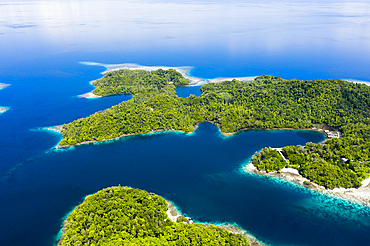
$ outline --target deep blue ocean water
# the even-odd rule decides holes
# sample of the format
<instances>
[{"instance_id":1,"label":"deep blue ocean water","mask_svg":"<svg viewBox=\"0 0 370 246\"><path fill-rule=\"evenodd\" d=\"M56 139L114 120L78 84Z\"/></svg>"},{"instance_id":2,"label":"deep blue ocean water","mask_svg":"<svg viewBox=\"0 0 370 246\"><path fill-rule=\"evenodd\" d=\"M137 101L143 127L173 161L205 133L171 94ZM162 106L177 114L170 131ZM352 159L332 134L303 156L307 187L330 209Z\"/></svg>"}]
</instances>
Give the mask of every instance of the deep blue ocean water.
<instances>
[{"instance_id":1,"label":"deep blue ocean water","mask_svg":"<svg viewBox=\"0 0 370 246\"><path fill-rule=\"evenodd\" d=\"M64 216L83 200L86 195L109 186L121 184L154 192L174 202L182 212L198 221L219 223L226 222L236 223L266 243L273 245L368 245L370 240L370 209L330 197L321 195L279 180L251 175L241 171L240 167L249 160L252 154L265 146L276 147L322 141L322 135L305 131L248 131L226 138L219 134L218 129L210 124L203 124L191 135L176 132L128 137L108 143L85 145L57 151L52 148L62 139L60 135L42 128L63 124L117 104L131 96L118 96L94 99L76 97L93 89L89 82L101 77L105 67L81 65L83 61L111 64L136 63L142 65L195 66L190 75L205 78L253 76L264 74L276 75L288 79L319 79L338 78L370 81L370 4L366 1L350 1L342 0L313 2L309 1L230 1L223 0L185 1L156 0L152 1L127 0L117 1L85 0L81 1L54 0L50 1L16 1L0 3L0 83L12 84L0 91L0 105L11 108L0 116L0 245L54 245ZM200 95L199 87L177 88L178 96L186 97L191 94Z\"/></svg>"}]
</instances>

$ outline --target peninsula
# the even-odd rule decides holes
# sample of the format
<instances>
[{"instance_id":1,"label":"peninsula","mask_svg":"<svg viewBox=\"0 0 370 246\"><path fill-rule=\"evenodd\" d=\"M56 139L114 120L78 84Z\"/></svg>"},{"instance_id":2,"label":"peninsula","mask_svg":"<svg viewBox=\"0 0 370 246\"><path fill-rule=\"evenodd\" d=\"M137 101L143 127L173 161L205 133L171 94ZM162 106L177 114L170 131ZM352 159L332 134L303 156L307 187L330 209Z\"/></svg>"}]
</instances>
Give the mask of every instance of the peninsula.
<instances>
[{"instance_id":1,"label":"peninsula","mask_svg":"<svg viewBox=\"0 0 370 246\"><path fill-rule=\"evenodd\" d=\"M249 129L309 129L324 123L339 132L340 138L328 139L325 144L314 144L310 143L305 146L291 146L283 148L283 155L287 161L282 162L279 155L270 151L263 151L255 156L252 162L259 170L280 172L284 168L295 168L303 177L328 189L339 188L357 188L361 186L361 182L370 177L370 86L352 83L341 80L317 80L313 81L287 80L277 77L264 75L255 78L253 83L247 83L235 80L204 84L201 88L202 96L177 97L175 90L176 86L188 85L190 80L174 69L141 70L133 69L109 70L104 77L93 82L95 88L93 95L102 96L128 93L133 95L132 99L121 103L109 109L98 112L88 117L63 125L61 131L63 138L60 143L60 147L67 147L73 145L108 140L128 135L173 130L192 132L198 123L207 121L216 124L224 134Z\"/></svg>"},{"instance_id":2,"label":"peninsula","mask_svg":"<svg viewBox=\"0 0 370 246\"><path fill-rule=\"evenodd\" d=\"M105 245L107 242L110 245L232 245L250 245L245 236L239 233L232 233L217 226L213 225L204 225L194 222L178 213L173 205L154 193L149 193L143 190L135 189L128 187L117 186L104 189L94 194L87 196L85 200L81 205L77 206L67 218L63 224L63 232L62 237L58 245L62 246L67 245ZM263 245L252 238L252 245Z\"/></svg>"}]
</instances>

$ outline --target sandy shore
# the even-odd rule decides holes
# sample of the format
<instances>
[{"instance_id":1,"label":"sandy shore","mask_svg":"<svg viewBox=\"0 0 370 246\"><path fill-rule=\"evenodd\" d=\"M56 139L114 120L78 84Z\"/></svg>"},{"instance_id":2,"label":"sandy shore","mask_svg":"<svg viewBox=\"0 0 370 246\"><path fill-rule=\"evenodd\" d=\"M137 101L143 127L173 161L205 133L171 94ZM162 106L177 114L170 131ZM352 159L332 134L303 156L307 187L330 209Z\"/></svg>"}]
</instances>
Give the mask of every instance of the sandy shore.
<instances>
[{"instance_id":1,"label":"sandy shore","mask_svg":"<svg viewBox=\"0 0 370 246\"><path fill-rule=\"evenodd\" d=\"M104 66L107 70L103 72L103 74L115 70L126 69L135 70L139 70L154 71L160 69L166 70L170 69L174 69L180 73L186 78L190 80L189 86L195 86L202 85L208 83L215 83L225 81L230 81L236 79L245 82L252 82L257 76L244 77L226 78L222 78L206 79L194 77L189 75L191 70L195 67L187 66L176 67L160 66L144 66L136 64L127 63L121 64L106 64L90 62L81 62L81 64L87 65Z\"/></svg>"},{"instance_id":2,"label":"sandy shore","mask_svg":"<svg viewBox=\"0 0 370 246\"><path fill-rule=\"evenodd\" d=\"M6 87L10 86L10 84L8 84L0 83L0 89L2 89Z\"/></svg>"},{"instance_id":3,"label":"sandy shore","mask_svg":"<svg viewBox=\"0 0 370 246\"><path fill-rule=\"evenodd\" d=\"M105 64L90 62L81 62L81 64L87 65L102 66L106 67L106 71L101 73L104 74L111 71L123 69L135 70L139 70L154 71L160 69L166 70L173 69L177 71L182 74L185 78L190 80L189 86L198 86L209 83L216 83L224 81L230 81L234 79L244 82L252 82L257 76L244 77L226 78L222 78L206 79L194 77L189 75L189 74L193 67L189 66L176 67L158 66L144 66L136 64L127 63L121 64ZM97 98L102 97L96 95L90 92L78 96L78 97L91 98ZM89 83L93 84L94 80Z\"/></svg>"},{"instance_id":4,"label":"sandy shore","mask_svg":"<svg viewBox=\"0 0 370 246\"><path fill-rule=\"evenodd\" d=\"M99 98L103 96L98 96L93 93L93 92L89 92L81 95L78 95L78 97L89 98L90 99L95 98Z\"/></svg>"},{"instance_id":5,"label":"sandy shore","mask_svg":"<svg viewBox=\"0 0 370 246\"><path fill-rule=\"evenodd\" d=\"M189 75L190 71L194 68L190 66L177 67L157 66L145 66L134 64L124 63L126 64L106 65L103 66L107 67L107 71L103 72L106 73L110 71L122 69L139 70L154 71L160 69L166 70L173 69L177 71L182 74L185 78L190 80L189 86L197 86L202 85L208 83L215 83L225 81L230 81L234 79L236 79L245 82L252 82L256 76L232 78L222 78L206 79L194 77Z\"/></svg>"},{"instance_id":6,"label":"sandy shore","mask_svg":"<svg viewBox=\"0 0 370 246\"><path fill-rule=\"evenodd\" d=\"M80 95L76 96L79 97L86 98L88 99L101 98L102 96L95 95L93 92L93 91ZM93 80L93 81L88 82L95 87L94 84L94 82L97 80Z\"/></svg>"},{"instance_id":7,"label":"sandy shore","mask_svg":"<svg viewBox=\"0 0 370 246\"><path fill-rule=\"evenodd\" d=\"M368 86L370 86L370 82L366 81L357 80L353 79L345 79L345 81L354 83L358 84L356 83L360 84L364 84Z\"/></svg>"},{"instance_id":8,"label":"sandy shore","mask_svg":"<svg viewBox=\"0 0 370 246\"><path fill-rule=\"evenodd\" d=\"M3 113L9 109L9 107L0 107L0 113Z\"/></svg>"},{"instance_id":9,"label":"sandy shore","mask_svg":"<svg viewBox=\"0 0 370 246\"><path fill-rule=\"evenodd\" d=\"M219 225L215 225L230 232L240 234L244 236L250 244L252 246L262 246L266 245L264 244L258 240L252 235L238 226L231 224L223 224ZM167 215L172 221L176 222L177 218L181 216L183 216L176 208L173 203L167 200L166 199L168 206ZM191 219L189 223L193 223ZM206 225L206 226L211 224L203 224Z\"/></svg>"},{"instance_id":10,"label":"sandy shore","mask_svg":"<svg viewBox=\"0 0 370 246\"><path fill-rule=\"evenodd\" d=\"M366 179L367 180L362 181L362 186L358 188L351 188L347 189L343 188L336 188L332 190L326 188L317 184L311 182L307 179L300 175L296 169L290 168L284 168L280 173L274 172L267 173L263 171L259 171L252 163L248 163L248 164L242 168L246 172L254 173L260 175L282 178L288 181L305 187L324 194L333 196L362 205L370 207L370 178ZM305 185L304 181L310 182L310 185Z\"/></svg>"},{"instance_id":11,"label":"sandy shore","mask_svg":"<svg viewBox=\"0 0 370 246\"><path fill-rule=\"evenodd\" d=\"M59 126L47 127L46 129L60 133L61 133L61 128L62 130L63 125L57 125Z\"/></svg>"}]
</instances>

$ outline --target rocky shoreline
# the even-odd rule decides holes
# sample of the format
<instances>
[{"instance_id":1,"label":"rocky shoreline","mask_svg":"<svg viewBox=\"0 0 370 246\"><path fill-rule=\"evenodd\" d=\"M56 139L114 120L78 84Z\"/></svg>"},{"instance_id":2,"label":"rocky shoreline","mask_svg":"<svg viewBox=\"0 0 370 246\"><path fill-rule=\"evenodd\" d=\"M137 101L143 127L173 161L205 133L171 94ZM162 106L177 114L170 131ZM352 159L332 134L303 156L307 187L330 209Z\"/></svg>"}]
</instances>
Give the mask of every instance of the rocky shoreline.
<instances>
[{"instance_id":1,"label":"rocky shoreline","mask_svg":"<svg viewBox=\"0 0 370 246\"><path fill-rule=\"evenodd\" d=\"M230 224L224 223L226 224L219 224L215 225L217 226L232 233L235 233L243 235L247 240L251 246L265 246L265 244L261 242L252 235L246 231L236 225ZM177 218L183 216L176 208L173 203L167 200L166 199L168 206L167 215L172 221L177 222ZM187 217L189 225L190 224L194 222L189 218L188 219ZM211 224L203 224L206 225L206 226Z\"/></svg>"},{"instance_id":2,"label":"rocky shoreline","mask_svg":"<svg viewBox=\"0 0 370 246\"><path fill-rule=\"evenodd\" d=\"M280 173L274 172L267 173L264 171L259 171L251 162L242 168L246 172L253 173L259 175L269 176L270 177L281 178L291 182L315 191L321 193L332 196L358 204L370 207L370 179L367 179L362 182L364 184L358 188L351 188L347 189L343 188L336 188L331 190L317 184L311 182L307 179L300 175L296 169L290 168L286 168L282 169ZM309 183L307 186L304 182Z\"/></svg>"}]
</instances>

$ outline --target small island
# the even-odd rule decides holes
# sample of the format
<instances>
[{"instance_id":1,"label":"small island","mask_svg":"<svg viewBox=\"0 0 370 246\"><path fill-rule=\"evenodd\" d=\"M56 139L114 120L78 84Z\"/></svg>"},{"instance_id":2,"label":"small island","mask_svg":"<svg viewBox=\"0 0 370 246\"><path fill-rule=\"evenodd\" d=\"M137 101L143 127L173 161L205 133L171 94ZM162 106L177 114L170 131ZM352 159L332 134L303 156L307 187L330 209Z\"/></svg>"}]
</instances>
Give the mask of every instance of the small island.
<instances>
[{"instance_id":1,"label":"small island","mask_svg":"<svg viewBox=\"0 0 370 246\"><path fill-rule=\"evenodd\" d=\"M177 97L175 87L188 85L190 80L174 69L142 70L134 69L108 70L104 77L93 82L95 89L92 94L99 96L106 96L122 94L131 94L133 98L104 111L100 111L88 117L63 125L61 131L63 138L59 144L60 148L81 144L109 140L129 135L174 130L192 133L199 122L211 122L218 126L223 134L228 135L239 131L251 129L295 129L318 130L318 126L324 125L333 130L329 135L341 137L332 137L323 143L315 144L309 143L305 146L286 146L279 155L275 150L265 149L253 157L252 163L259 171L272 172L281 172L284 168L293 169L310 183L315 183L328 189L341 188L360 188L363 181L370 178L370 86L352 83L341 80L317 80L313 81L287 80L277 77L264 75L255 78L252 84L235 80L204 84L201 88L202 95L198 97L192 95L187 98Z\"/></svg>"},{"instance_id":2,"label":"small island","mask_svg":"<svg viewBox=\"0 0 370 246\"><path fill-rule=\"evenodd\" d=\"M94 194L87 196L85 200L81 205L77 206L67 218L63 224L63 232L62 237L58 244L59 246L76 245L186 245L228 245L232 246L249 245L263 245L256 240L252 240L251 244L247 241L246 237L239 233L232 233L217 226L213 225L204 225L196 223L176 212L173 205L158 195L143 190L126 187L117 186L104 189Z\"/></svg>"},{"instance_id":3,"label":"small island","mask_svg":"<svg viewBox=\"0 0 370 246\"><path fill-rule=\"evenodd\" d=\"M215 83L234 79L245 82L252 82L256 76L243 77L229 78L222 78L206 79L195 77L190 75L190 71L194 68L190 66L173 67L163 66L144 66L136 64L129 63L119 64L106 64L91 62L81 62L81 64L87 65L98 66L102 66L108 69L101 74L105 74L110 72L123 69L128 70L142 70L152 72L160 69L163 70L174 70L181 74L183 77L189 81L189 86L197 86L209 83ZM91 92L79 96L83 97L91 97L96 96ZM95 80L90 83L94 84Z\"/></svg>"}]
</instances>

